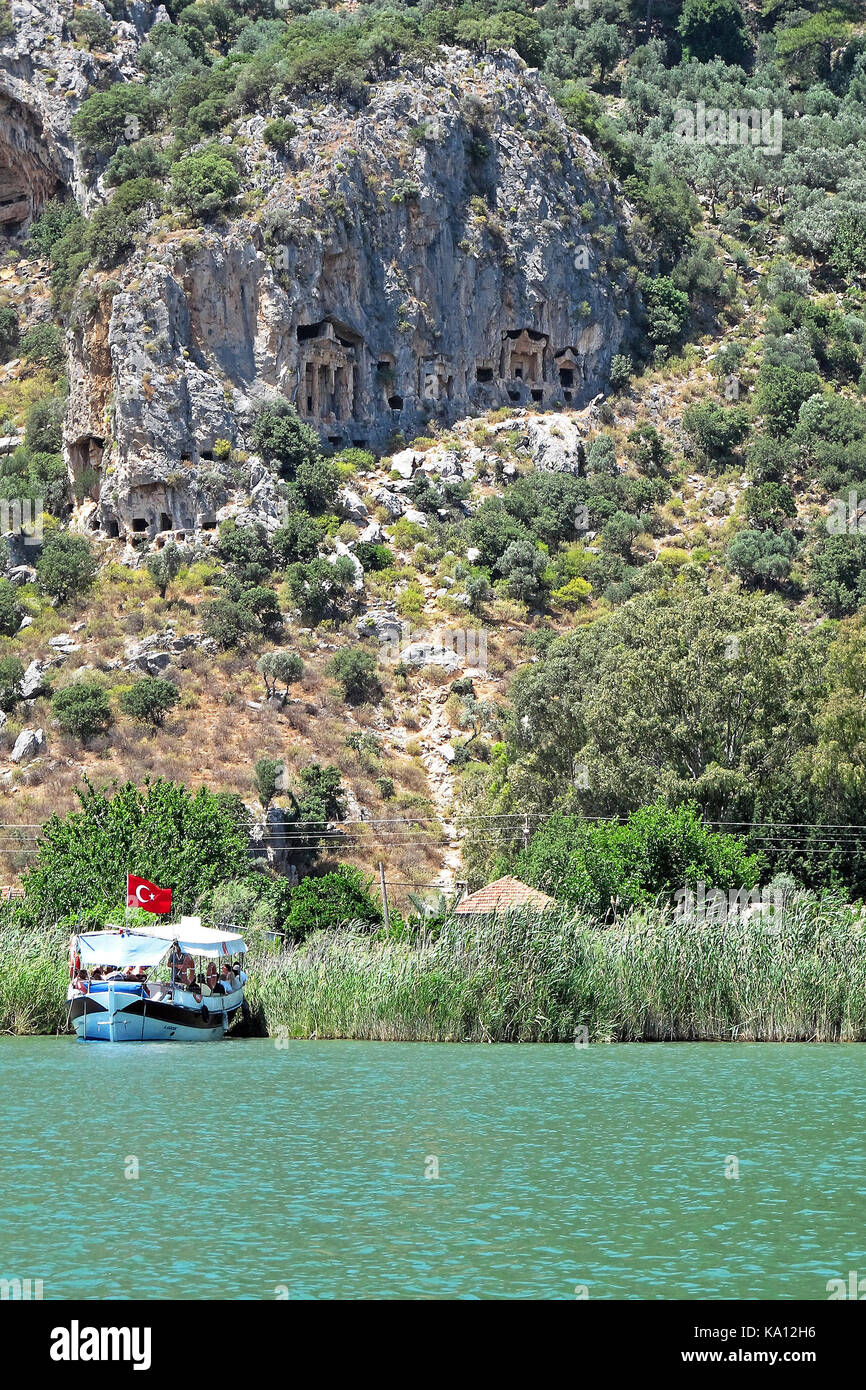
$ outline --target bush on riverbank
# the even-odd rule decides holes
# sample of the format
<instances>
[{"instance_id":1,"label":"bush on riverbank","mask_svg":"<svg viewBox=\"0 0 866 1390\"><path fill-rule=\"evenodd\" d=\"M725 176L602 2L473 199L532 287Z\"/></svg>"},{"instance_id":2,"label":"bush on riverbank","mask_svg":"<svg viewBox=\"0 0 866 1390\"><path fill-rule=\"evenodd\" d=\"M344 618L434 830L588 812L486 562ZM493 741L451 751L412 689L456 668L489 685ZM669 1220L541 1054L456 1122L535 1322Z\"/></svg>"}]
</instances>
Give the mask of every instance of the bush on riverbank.
<instances>
[{"instance_id":1,"label":"bush on riverbank","mask_svg":"<svg viewBox=\"0 0 866 1390\"><path fill-rule=\"evenodd\" d=\"M594 919L562 912L496 922L455 917L446 921L438 935L402 941L351 930L320 933L275 955L251 938L249 997L256 1031L274 1036L470 1042L663 1040L866 1041L866 914L834 898L800 895L787 904L781 928L759 915L705 926L674 919L669 910L646 909L604 928ZM66 934L0 927L0 948L6 966L0 981L0 1033L58 1032L65 1027Z\"/></svg>"}]
</instances>

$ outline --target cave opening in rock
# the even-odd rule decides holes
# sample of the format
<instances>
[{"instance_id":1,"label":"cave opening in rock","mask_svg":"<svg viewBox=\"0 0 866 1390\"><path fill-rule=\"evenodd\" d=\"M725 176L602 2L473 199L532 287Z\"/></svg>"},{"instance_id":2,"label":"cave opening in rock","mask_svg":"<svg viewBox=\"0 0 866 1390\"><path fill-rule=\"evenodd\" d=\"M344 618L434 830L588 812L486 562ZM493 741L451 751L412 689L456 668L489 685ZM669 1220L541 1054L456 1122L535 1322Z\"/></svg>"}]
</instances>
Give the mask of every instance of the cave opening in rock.
<instances>
[{"instance_id":1,"label":"cave opening in rock","mask_svg":"<svg viewBox=\"0 0 866 1390\"><path fill-rule=\"evenodd\" d=\"M574 374L573 369L562 368L559 372L560 385L570 388L573 387L574 381Z\"/></svg>"},{"instance_id":2,"label":"cave opening in rock","mask_svg":"<svg viewBox=\"0 0 866 1390\"><path fill-rule=\"evenodd\" d=\"M492 367L487 367L479 366L476 370L476 378L478 382L485 383L492 382L494 375Z\"/></svg>"},{"instance_id":3,"label":"cave opening in rock","mask_svg":"<svg viewBox=\"0 0 866 1390\"><path fill-rule=\"evenodd\" d=\"M538 403L543 401L544 395L544 390L540 388L536 388L531 390L531 395L534 402Z\"/></svg>"},{"instance_id":4,"label":"cave opening in rock","mask_svg":"<svg viewBox=\"0 0 866 1390\"><path fill-rule=\"evenodd\" d=\"M518 402L521 398L521 394L519 390L508 388L508 394L509 398L514 402Z\"/></svg>"},{"instance_id":5,"label":"cave opening in rock","mask_svg":"<svg viewBox=\"0 0 866 1390\"><path fill-rule=\"evenodd\" d=\"M147 530L147 519L139 517L132 520L132 529L134 533L145 533Z\"/></svg>"},{"instance_id":6,"label":"cave opening in rock","mask_svg":"<svg viewBox=\"0 0 866 1390\"><path fill-rule=\"evenodd\" d=\"M163 511L160 515L159 530L162 532L171 531L173 528L173 524L171 516Z\"/></svg>"},{"instance_id":7,"label":"cave opening in rock","mask_svg":"<svg viewBox=\"0 0 866 1390\"><path fill-rule=\"evenodd\" d=\"M68 458L74 495L79 502L88 498L94 501L98 500L104 447L104 439L91 435L83 435L68 445Z\"/></svg>"},{"instance_id":8,"label":"cave opening in rock","mask_svg":"<svg viewBox=\"0 0 866 1390\"><path fill-rule=\"evenodd\" d=\"M388 396L388 404L392 411L399 411L403 409L404 402L402 396L396 395Z\"/></svg>"}]
</instances>

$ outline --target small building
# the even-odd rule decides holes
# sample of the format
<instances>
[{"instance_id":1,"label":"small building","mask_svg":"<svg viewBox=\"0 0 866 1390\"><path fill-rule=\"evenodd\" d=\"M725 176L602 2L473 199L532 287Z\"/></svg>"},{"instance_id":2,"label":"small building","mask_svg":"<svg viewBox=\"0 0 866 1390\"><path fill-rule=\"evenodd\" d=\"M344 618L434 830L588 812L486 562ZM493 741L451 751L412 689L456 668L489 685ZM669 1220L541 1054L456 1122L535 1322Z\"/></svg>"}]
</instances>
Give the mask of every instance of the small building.
<instances>
[{"instance_id":1,"label":"small building","mask_svg":"<svg viewBox=\"0 0 866 1390\"><path fill-rule=\"evenodd\" d=\"M526 885L512 876L504 876L474 893L463 898L453 911L460 915L492 915L528 909L537 912L546 911L556 906L555 900L542 892Z\"/></svg>"}]
</instances>

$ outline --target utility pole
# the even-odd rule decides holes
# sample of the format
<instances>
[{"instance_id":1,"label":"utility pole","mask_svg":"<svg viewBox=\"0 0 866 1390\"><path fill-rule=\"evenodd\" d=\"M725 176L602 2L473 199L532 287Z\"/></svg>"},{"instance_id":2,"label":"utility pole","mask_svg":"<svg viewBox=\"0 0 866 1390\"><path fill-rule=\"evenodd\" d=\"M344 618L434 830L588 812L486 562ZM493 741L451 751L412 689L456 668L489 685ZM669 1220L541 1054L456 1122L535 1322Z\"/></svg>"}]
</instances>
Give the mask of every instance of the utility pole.
<instances>
[{"instance_id":1,"label":"utility pole","mask_svg":"<svg viewBox=\"0 0 866 1390\"><path fill-rule=\"evenodd\" d=\"M385 875L382 861L379 861L379 870L382 902L385 926L387 932L390 927L390 920Z\"/></svg>"}]
</instances>

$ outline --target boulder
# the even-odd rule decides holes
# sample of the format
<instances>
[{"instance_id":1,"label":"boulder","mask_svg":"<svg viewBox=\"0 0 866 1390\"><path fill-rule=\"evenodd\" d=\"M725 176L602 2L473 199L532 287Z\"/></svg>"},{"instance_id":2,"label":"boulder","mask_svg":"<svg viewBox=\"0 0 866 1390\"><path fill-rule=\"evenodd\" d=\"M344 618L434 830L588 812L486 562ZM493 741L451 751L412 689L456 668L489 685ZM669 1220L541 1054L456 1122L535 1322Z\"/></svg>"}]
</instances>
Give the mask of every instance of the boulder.
<instances>
[{"instance_id":1,"label":"boulder","mask_svg":"<svg viewBox=\"0 0 866 1390\"><path fill-rule=\"evenodd\" d=\"M572 417L560 414L550 414L528 418L526 425L530 451L536 468L546 471L578 473L583 463L584 454L579 428Z\"/></svg>"},{"instance_id":2,"label":"boulder","mask_svg":"<svg viewBox=\"0 0 866 1390\"><path fill-rule=\"evenodd\" d=\"M390 642L399 641L403 634L403 623L395 614L381 610L373 610L357 618L355 626L360 636L374 638L380 642Z\"/></svg>"},{"instance_id":3,"label":"boulder","mask_svg":"<svg viewBox=\"0 0 866 1390\"><path fill-rule=\"evenodd\" d=\"M361 497L349 488L343 487L338 491L337 500L339 505L350 520L361 523L365 521L369 514L369 509Z\"/></svg>"},{"instance_id":4,"label":"boulder","mask_svg":"<svg viewBox=\"0 0 866 1390\"><path fill-rule=\"evenodd\" d=\"M462 663L456 653L448 647L427 641L419 641L402 648L399 655L401 661L408 666L437 666L448 672L453 672L461 668Z\"/></svg>"},{"instance_id":5,"label":"boulder","mask_svg":"<svg viewBox=\"0 0 866 1390\"><path fill-rule=\"evenodd\" d=\"M18 764L31 759L45 750L46 744L44 732L41 728L34 730L29 728L22 730L17 739L10 757L11 762Z\"/></svg>"},{"instance_id":6,"label":"boulder","mask_svg":"<svg viewBox=\"0 0 866 1390\"><path fill-rule=\"evenodd\" d=\"M22 564L13 566L9 571L7 577L13 586L18 587L35 581L36 575L36 570L31 566Z\"/></svg>"},{"instance_id":7,"label":"boulder","mask_svg":"<svg viewBox=\"0 0 866 1390\"><path fill-rule=\"evenodd\" d=\"M395 491L383 487L374 492L373 497L375 502L385 508L389 513L391 517L396 519L402 515L404 508L404 503L402 499Z\"/></svg>"},{"instance_id":8,"label":"boulder","mask_svg":"<svg viewBox=\"0 0 866 1390\"><path fill-rule=\"evenodd\" d=\"M35 658L26 669L21 686L21 695L23 699L33 699L42 694L47 686L47 673L44 664Z\"/></svg>"},{"instance_id":9,"label":"boulder","mask_svg":"<svg viewBox=\"0 0 866 1390\"><path fill-rule=\"evenodd\" d=\"M383 533L382 528L379 522L373 519L368 524L362 531L358 539L362 542L378 544L383 540Z\"/></svg>"},{"instance_id":10,"label":"boulder","mask_svg":"<svg viewBox=\"0 0 866 1390\"><path fill-rule=\"evenodd\" d=\"M421 464L423 456L418 455L411 449L405 449L394 455L391 460L391 470L396 473L403 479L411 479L416 468Z\"/></svg>"}]
</instances>

